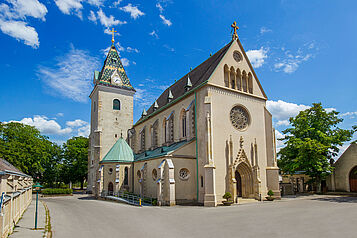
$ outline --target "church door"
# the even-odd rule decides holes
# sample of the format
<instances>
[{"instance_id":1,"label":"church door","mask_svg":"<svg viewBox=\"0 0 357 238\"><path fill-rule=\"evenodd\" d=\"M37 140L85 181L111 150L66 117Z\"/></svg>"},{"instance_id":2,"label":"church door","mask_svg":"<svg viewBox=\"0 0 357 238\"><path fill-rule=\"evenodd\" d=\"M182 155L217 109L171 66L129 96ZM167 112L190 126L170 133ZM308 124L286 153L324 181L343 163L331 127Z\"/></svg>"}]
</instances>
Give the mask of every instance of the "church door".
<instances>
[{"instance_id":1,"label":"church door","mask_svg":"<svg viewBox=\"0 0 357 238\"><path fill-rule=\"evenodd\" d=\"M355 166L350 173L349 177L350 187L350 192L357 192L357 166Z\"/></svg>"},{"instance_id":2,"label":"church door","mask_svg":"<svg viewBox=\"0 0 357 238\"><path fill-rule=\"evenodd\" d=\"M238 197L242 197L242 183L240 174L237 170L235 173L236 184L237 188L237 195Z\"/></svg>"},{"instance_id":3,"label":"church door","mask_svg":"<svg viewBox=\"0 0 357 238\"><path fill-rule=\"evenodd\" d=\"M111 182L109 182L108 187L108 194L111 195L113 194L113 183Z\"/></svg>"}]
</instances>

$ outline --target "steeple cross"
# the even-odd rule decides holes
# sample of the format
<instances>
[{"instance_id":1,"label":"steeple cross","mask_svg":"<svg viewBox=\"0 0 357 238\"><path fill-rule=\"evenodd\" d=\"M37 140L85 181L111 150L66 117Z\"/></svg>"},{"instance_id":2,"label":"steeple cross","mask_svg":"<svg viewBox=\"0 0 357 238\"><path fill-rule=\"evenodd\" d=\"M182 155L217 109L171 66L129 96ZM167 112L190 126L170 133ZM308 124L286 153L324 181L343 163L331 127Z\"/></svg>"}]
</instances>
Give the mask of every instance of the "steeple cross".
<instances>
[{"instance_id":1,"label":"steeple cross","mask_svg":"<svg viewBox=\"0 0 357 238\"><path fill-rule=\"evenodd\" d=\"M238 38L237 29L239 29L239 28L236 23L236 22L235 20L231 26L233 28L234 32L232 36L233 41L234 40L237 40Z\"/></svg>"},{"instance_id":2,"label":"steeple cross","mask_svg":"<svg viewBox=\"0 0 357 238\"><path fill-rule=\"evenodd\" d=\"M108 31L112 33L112 42L114 45L114 36L115 32L118 32L114 30L114 29L113 27L111 31Z\"/></svg>"}]
</instances>

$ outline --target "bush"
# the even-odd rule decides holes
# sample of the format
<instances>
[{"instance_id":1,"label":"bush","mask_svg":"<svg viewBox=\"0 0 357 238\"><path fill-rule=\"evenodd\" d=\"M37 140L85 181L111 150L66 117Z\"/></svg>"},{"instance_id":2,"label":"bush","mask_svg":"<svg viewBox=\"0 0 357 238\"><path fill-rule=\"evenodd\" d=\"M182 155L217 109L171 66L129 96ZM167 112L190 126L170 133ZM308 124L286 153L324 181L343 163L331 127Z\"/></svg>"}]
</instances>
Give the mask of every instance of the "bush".
<instances>
[{"instance_id":1,"label":"bush","mask_svg":"<svg viewBox=\"0 0 357 238\"><path fill-rule=\"evenodd\" d=\"M157 200L156 199L152 201L152 205L155 206L157 206Z\"/></svg>"},{"instance_id":2,"label":"bush","mask_svg":"<svg viewBox=\"0 0 357 238\"><path fill-rule=\"evenodd\" d=\"M63 194L72 194L73 192L73 190L71 189L55 188L46 188L48 189L44 189L40 192L44 195L48 195Z\"/></svg>"},{"instance_id":3,"label":"bush","mask_svg":"<svg viewBox=\"0 0 357 238\"><path fill-rule=\"evenodd\" d=\"M226 192L223 196L223 198L227 200L228 201L232 196L230 192Z\"/></svg>"},{"instance_id":4,"label":"bush","mask_svg":"<svg viewBox=\"0 0 357 238\"><path fill-rule=\"evenodd\" d=\"M269 190L267 194L269 195L267 196L271 196L270 197L274 195L274 192L271 190Z\"/></svg>"}]
</instances>

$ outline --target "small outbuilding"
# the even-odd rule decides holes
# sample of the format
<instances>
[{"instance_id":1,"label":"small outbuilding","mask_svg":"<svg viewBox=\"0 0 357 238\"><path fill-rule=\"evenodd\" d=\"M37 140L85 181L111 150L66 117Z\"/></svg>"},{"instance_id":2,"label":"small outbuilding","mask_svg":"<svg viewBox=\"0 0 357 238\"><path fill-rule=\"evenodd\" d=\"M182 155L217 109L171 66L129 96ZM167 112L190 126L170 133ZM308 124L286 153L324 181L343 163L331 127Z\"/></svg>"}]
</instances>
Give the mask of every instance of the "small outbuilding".
<instances>
[{"instance_id":1,"label":"small outbuilding","mask_svg":"<svg viewBox=\"0 0 357 238\"><path fill-rule=\"evenodd\" d=\"M335 169L331 175L327 179L327 185L329 190L332 191L355 192L357 192L357 143L352 143L345 151L340 157L333 165Z\"/></svg>"}]
</instances>

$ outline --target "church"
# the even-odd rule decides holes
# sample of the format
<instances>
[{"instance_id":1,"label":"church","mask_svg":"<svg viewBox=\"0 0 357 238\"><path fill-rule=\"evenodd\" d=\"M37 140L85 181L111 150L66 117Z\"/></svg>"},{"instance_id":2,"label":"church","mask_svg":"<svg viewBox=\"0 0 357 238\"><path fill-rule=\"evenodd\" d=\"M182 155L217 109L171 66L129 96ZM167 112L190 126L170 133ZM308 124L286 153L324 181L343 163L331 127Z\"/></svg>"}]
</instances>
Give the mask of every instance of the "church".
<instances>
[{"instance_id":1,"label":"church","mask_svg":"<svg viewBox=\"0 0 357 238\"><path fill-rule=\"evenodd\" d=\"M235 22L232 24L233 32L231 41L202 63L167 88L147 110L143 110L141 117L134 124L133 117L133 98L135 91L126 73L114 44L114 35L112 40L112 44L101 71L94 71L94 87L90 95L91 103L91 124L88 163L88 190L98 198L104 193L127 191L138 195L157 199L159 205L192 204L201 204L205 206L216 206L224 200L222 196L227 192L231 192L233 201L237 202L239 197L261 200L265 198L269 190L273 191L275 197L280 197L279 182L279 173L276 157L275 133L272 124L272 116L266 107L267 97L237 35L237 26Z\"/></svg>"}]
</instances>

